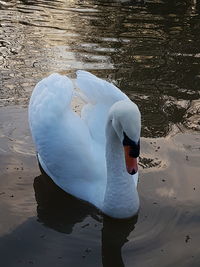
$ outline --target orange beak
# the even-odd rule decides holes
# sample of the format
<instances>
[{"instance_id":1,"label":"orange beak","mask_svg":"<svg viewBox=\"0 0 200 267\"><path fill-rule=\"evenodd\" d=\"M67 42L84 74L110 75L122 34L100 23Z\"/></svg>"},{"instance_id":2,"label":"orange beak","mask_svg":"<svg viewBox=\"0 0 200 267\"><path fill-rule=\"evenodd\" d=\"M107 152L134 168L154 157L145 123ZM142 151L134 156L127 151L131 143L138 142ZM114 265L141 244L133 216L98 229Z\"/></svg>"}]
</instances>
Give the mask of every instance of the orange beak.
<instances>
[{"instance_id":1,"label":"orange beak","mask_svg":"<svg viewBox=\"0 0 200 267\"><path fill-rule=\"evenodd\" d=\"M124 146L124 150L125 156L126 166L128 173L132 175L136 173L138 170L137 158L134 158L130 156L130 152L131 148L130 146Z\"/></svg>"}]
</instances>

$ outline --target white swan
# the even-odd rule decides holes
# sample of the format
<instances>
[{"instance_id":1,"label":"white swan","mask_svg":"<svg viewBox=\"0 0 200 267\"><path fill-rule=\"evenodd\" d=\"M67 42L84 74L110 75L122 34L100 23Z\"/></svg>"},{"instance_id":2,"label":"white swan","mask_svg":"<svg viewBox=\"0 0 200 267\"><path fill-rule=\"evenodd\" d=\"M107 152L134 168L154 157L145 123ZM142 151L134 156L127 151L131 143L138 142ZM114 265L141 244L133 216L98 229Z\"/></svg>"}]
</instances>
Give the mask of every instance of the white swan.
<instances>
[{"instance_id":1,"label":"white swan","mask_svg":"<svg viewBox=\"0 0 200 267\"><path fill-rule=\"evenodd\" d=\"M139 207L139 199L137 191L137 181L138 177L137 166L137 158L139 155L139 143L141 124L140 112L137 106L128 97L112 84L100 79L88 72L84 71L77 71L77 84L81 91L82 97L88 100L88 104L84 106L81 112L81 117L76 114L71 108L71 100L74 93L73 89L73 85L68 77L57 74L53 74L39 82L36 86L31 97L29 107L29 121L33 139L38 153L39 162L44 170L53 180L57 185L67 192L94 205L107 215L116 218L127 218L137 214Z\"/></svg>"}]
</instances>

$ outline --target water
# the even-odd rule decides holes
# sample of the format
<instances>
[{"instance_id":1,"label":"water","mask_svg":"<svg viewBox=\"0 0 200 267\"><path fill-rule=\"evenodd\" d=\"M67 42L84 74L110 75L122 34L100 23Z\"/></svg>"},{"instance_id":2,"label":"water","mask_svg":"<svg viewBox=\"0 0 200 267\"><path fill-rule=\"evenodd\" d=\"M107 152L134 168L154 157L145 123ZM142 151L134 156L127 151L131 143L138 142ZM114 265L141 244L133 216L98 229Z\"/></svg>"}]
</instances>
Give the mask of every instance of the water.
<instances>
[{"instance_id":1,"label":"water","mask_svg":"<svg viewBox=\"0 0 200 267\"><path fill-rule=\"evenodd\" d=\"M1 172L0 187L1 208L0 227L0 265L8 267L17 266L65 266L144 267L171 266L196 267L200 265L199 234L199 218L200 185L199 181L200 119L200 4L199 0L167 1L147 1L145 4L127 1L63 0L58 1L0 0L0 9L0 159ZM126 222L110 221L93 208L68 196L54 186L48 178L40 174L35 155L27 123L27 104L35 83L52 72L58 72L74 78L76 69L85 69L114 83L139 105L142 115L142 148L140 162L140 181L138 189L141 201L141 207L138 217Z\"/></svg>"}]
</instances>

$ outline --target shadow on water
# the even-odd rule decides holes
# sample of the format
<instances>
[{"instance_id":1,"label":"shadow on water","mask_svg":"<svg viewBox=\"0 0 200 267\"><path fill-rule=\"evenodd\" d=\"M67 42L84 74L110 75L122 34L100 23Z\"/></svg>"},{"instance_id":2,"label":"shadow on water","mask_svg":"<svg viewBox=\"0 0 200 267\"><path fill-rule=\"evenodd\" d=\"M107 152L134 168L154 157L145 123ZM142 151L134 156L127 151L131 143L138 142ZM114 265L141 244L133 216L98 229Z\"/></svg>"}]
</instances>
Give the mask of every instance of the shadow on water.
<instances>
[{"instance_id":1,"label":"shadow on water","mask_svg":"<svg viewBox=\"0 0 200 267\"><path fill-rule=\"evenodd\" d=\"M71 234L75 225L83 221L86 217L91 216L95 220L103 224L102 229L102 262L104 267L121 267L125 266L123 262L121 249L122 250L123 245L129 240L127 238L134 229L135 225L137 222L137 216L131 219L123 221L119 220L115 220L99 213L97 209L89 204L79 200L63 191L43 172L41 175L35 178L34 183L35 196L38 203L37 210L39 221L43 223L44 225L62 233Z\"/></svg>"}]
</instances>

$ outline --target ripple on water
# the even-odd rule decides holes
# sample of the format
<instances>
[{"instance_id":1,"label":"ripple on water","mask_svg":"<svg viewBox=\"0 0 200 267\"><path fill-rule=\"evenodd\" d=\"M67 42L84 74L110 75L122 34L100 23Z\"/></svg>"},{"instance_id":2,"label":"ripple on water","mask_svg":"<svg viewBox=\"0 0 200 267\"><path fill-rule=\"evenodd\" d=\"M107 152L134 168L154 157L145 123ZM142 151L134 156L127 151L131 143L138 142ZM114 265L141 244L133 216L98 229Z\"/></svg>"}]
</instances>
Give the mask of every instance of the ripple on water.
<instances>
[{"instance_id":1,"label":"ripple on water","mask_svg":"<svg viewBox=\"0 0 200 267\"><path fill-rule=\"evenodd\" d=\"M123 3L119 1L96 1L82 2L74 0L67 4L63 1L42 1L22 2L10 1L8 7L4 7L1 17L1 23L3 32L2 37L3 42L0 60L3 75L1 101L2 105L11 103L22 104L26 103L34 84L43 77L52 72L60 71L61 73L70 74L77 69L100 70L101 77L106 78L108 73L112 81L116 82L118 86L127 92L132 91L136 96L137 103L143 111L143 136L166 136L171 129L172 124L183 124L195 130L199 127L189 126L193 123L184 123L183 118L186 118L186 110L180 109L177 104L180 100L199 99L199 81L197 77L199 57L199 52L196 48L199 41L196 31L198 27L198 19L192 15L198 14L198 5L194 4L194 8L190 9L190 5L177 5L173 2L173 6L169 6L164 2L148 2L144 5L134 5L129 2ZM137 97L141 93L148 95L148 101ZM14 77L6 80L7 72L12 73ZM169 97L173 97L173 104L168 105ZM183 11L185 22L181 22L182 15ZM197 117L192 119L198 124ZM166 96L163 100L162 93ZM24 83L24 77L28 83ZM151 120L151 126L147 124ZM177 37L179 41L178 46Z\"/></svg>"},{"instance_id":2,"label":"ripple on water","mask_svg":"<svg viewBox=\"0 0 200 267\"><path fill-rule=\"evenodd\" d=\"M48 247L48 258L50 266L58 266L58 258L67 266L94 266L97 262L101 264L101 248L104 267L111 266L110 262L127 266L169 266L194 267L199 266L199 152L199 141L195 135L185 135L173 137L172 128L177 125L178 130L186 128L192 132L199 131L199 92L200 84L199 73L200 21L199 16L200 6L198 1L154 1L147 1L146 5L136 5L132 2L109 1L105 0L71 1L36 1L0 1L0 70L1 74L0 85L0 106L9 105L1 109L1 119L3 123L0 129L1 140L0 153L2 165L4 187L0 193L3 218L9 218L12 226L3 220L4 230L9 228L10 235L3 236L0 244L4 245L6 260L11 259L10 252L16 251L16 263L23 259L23 263L38 263L38 249L43 255L42 259L47 260L46 253ZM141 208L137 220L122 224L106 221L97 211L85 209L86 204L68 201L61 205L63 198L50 187L40 185L41 194L35 191L38 208L38 219L41 225L30 219L21 223L35 212L35 206L31 179L37 175L36 162L32 155L33 150L24 110L9 107L14 104L21 106L27 104L34 85L43 77L53 72L58 72L74 77L76 69L86 69L101 77L113 82L129 95L138 105L142 113L142 136L148 137L142 140L141 149L139 191L141 198ZM31 248L32 260L25 257L23 244L27 250ZM45 203L48 207L40 207L42 196ZM49 193L51 202L45 202ZM74 205L78 208L69 210ZM68 202L69 214L66 208Z\"/></svg>"}]
</instances>

